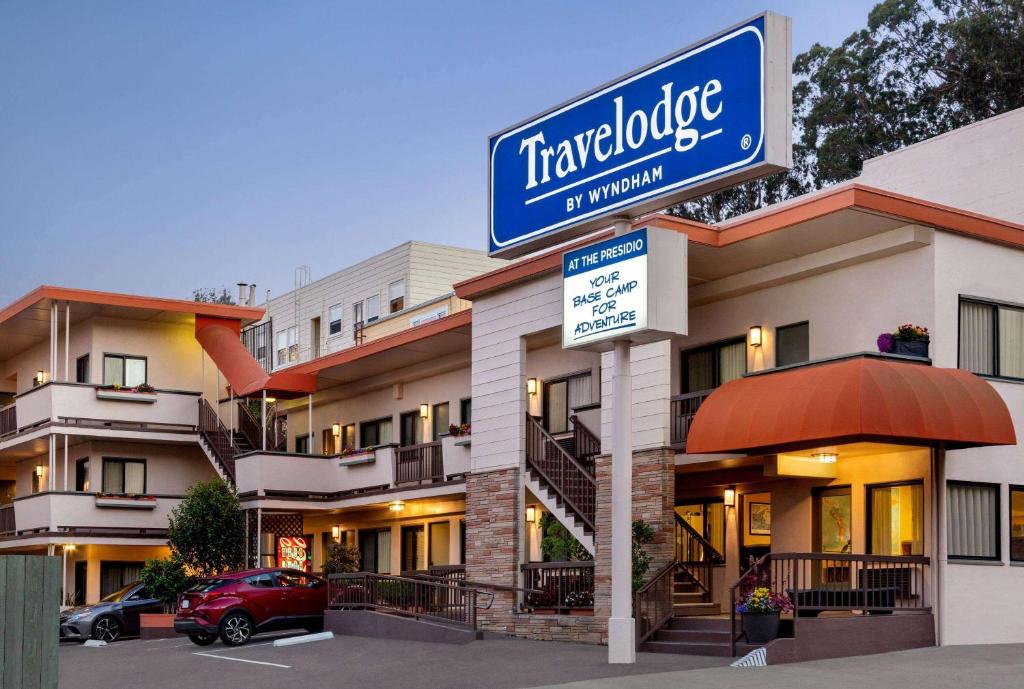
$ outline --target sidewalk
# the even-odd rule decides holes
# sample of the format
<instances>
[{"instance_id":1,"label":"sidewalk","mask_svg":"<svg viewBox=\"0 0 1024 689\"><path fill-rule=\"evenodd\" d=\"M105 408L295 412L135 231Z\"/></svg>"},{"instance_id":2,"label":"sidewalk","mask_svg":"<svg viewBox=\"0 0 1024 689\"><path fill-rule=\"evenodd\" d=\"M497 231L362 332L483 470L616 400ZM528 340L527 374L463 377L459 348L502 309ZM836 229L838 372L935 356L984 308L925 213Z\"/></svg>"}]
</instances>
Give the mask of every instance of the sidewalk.
<instances>
[{"instance_id":1,"label":"sidewalk","mask_svg":"<svg viewBox=\"0 0 1024 689\"><path fill-rule=\"evenodd\" d=\"M956 646L757 668L712 668L590 680L549 686L538 689L705 689L712 686L716 689L1006 689L1024 686L1024 645L993 645L989 646Z\"/></svg>"}]
</instances>

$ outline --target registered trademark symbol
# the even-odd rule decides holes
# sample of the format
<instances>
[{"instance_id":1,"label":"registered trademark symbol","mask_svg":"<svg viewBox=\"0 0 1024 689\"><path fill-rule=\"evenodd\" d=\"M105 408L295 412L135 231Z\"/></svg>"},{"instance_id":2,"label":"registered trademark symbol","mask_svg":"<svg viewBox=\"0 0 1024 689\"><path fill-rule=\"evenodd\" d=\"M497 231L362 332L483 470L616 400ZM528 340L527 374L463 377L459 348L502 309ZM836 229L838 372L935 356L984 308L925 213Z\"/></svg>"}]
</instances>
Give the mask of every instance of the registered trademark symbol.
<instances>
[{"instance_id":1,"label":"registered trademark symbol","mask_svg":"<svg viewBox=\"0 0 1024 689\"><path fill-rule=\"evenodd\" d=\"M741 139L740 144L742 149L745 150L749 149L752 143L752 137L748 134L744 134Z\"/></svg>"}]
</instances>

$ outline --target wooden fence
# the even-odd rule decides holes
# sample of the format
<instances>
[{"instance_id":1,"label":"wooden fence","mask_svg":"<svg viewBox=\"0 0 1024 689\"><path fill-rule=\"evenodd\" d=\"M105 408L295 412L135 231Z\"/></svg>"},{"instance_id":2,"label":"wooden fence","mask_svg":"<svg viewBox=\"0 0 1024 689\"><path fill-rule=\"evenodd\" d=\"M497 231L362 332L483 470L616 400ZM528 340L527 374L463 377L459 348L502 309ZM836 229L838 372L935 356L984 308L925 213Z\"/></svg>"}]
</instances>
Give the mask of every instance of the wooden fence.
<instances>
[{"instance_id":1,"label":"wooden fence","mask_svg":"<svg viewBox=\"0 0 1024 689\"><path fill-rule=\"evenodd\" d=\"M0 555L0 664L0 687L7 689L55 689L58 685L58 670L59 610L61 590L61 559L54 557L23 555Z\"/></svg>"}]
</instances>

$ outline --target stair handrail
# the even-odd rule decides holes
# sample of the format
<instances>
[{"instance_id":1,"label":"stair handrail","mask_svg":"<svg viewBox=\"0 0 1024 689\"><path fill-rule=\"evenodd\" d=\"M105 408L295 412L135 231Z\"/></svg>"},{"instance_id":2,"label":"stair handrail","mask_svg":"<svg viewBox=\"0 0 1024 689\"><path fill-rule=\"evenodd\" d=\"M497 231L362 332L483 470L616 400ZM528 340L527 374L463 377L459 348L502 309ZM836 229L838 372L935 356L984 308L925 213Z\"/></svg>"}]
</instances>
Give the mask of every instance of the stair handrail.
<instances>
[{"instance_id":1,"label":"stair handrail","mask_svg":"<svg viewBox=\"0 0 1024 689\"><path fill-rule=\"evenodd\" d=\"M584 510L567 493L564 472L561 481L557 481L541 465L537 458L531 456L530 429L537 433L542 441L541 453L547 445L553 447L560 457L563 467L568 466L571 471L576 474L575 479L580 480L596 493L596 478L589 473L576 459L561 446L536 418L526 412L527 428L526 459L529 466L538 472L558 495L561 500L578 516L591 531L595 531L593 509L596 509L596 498L591 501L591 510Z\"/></svg>"},{"instance_id":2,"label":"stair handrail","mask_svg":"<svg viewBox=\"0 0 1024 689\"><path fill-rule=\"evenodd\" d=\"M200 397L198 401L199 410L198 415L198 430L200 434L207 442L214 456L228 478L232 481L234 480L234 450L231 446L229 432L220 420L215 410L205 397Z\"/></svg>"},{"instance_id":3,"label":"stair handrail","mask_svg":"<svg viewBox=\"0 0 1024 689\"><path fill-rule=\"evenodd\" d=\"M573 429L574 439L573 443L577 459L586 458L591 458L601 453L601 439L594 433L581 421L577 415L570 415L569 420ZM588 462L588 466L584 466L592 475L596 468ZM585 452L581 448L588 448Z\"/></svg>"},{"instance_id":4,"label":"stair handrail","mask_svg":"<svg viewBox=\"0 0 1024 689\"><path fill-rule=\"evenodd\" d=\"M261 433L266 435L266 451L279 451L279 445L273 435L271 425L264 429L262 422L254 417L245 401L240 399L237 403L240 411L238 428L246 437L253 449L257 451L263 450L263 442L260 438Z\"/></svg>"},{"instance_id":5,"label":"stair handrail","mask_svg":"<svg viewBox=\"0 0 1024 689\"><path fill-rule=\"evenodd\" d=\"M701 546L704 556L701 561L710 561L714 563L719 564L724 562L724 557L703 535L696 531L691 524L681 517L678 513L674 513L676 526L680 528L687 533L689 537L696 541ZM677 560L681 561L678 556L677 551Z\"/></svg>"},{"instance_id":6,"label":"stair handrail","mask_svg":"<svg viewBox=\"0 0 1024 689\"><path fill-rule=\"evenodd\" d=\"M674 575L679 565L675 560L662 567L634 593L633 608L636 627L635 637L637 648L651 637L674 615L672 598ZM654 615L647 614L653 610Z\"/></svg>"},{"instance_id":7,"label":"stair handrail","mask_svg":"<svg viewBox=\"0 0 1024 689\"><path fill-rule=\"evenodd\" d=\"M685 571L700 590L712 601L714 600L714 566L724 562L724 558L712 544L690 524L677 513L674 513L675 521L675 558L681 569ZM696 554L698 559L694 559L690 554Z\"/></svg>"},{"instance_id":8,"label":"stair handrail","mask_svg":"<svg viewBox=\"0 0 1024 689\"><path fill-rule=\"evenodd\" d=\"M738 588L753 574L764 567L765 563L772 559L772 553L767 553L759 558L748 567L731 586L729 591L730 609L730 635L731 655L735 657L736 651L736 644L742 634L742 630L738 635L736 631L736 593Z\"/></svg>"}]
</instances>

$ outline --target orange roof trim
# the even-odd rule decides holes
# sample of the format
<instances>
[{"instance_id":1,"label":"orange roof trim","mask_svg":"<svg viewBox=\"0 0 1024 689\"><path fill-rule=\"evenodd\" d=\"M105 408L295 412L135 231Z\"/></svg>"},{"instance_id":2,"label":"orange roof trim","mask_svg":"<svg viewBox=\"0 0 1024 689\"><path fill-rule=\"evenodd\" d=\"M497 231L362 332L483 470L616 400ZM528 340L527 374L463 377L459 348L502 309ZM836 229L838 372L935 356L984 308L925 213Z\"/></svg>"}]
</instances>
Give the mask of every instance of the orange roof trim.
<instances>
[{"instance_id":1,"label":"orange roof trim","mask_svg":"<svg viewBox=\"0 0 1024 689\"><path fill-rule=\"evenodd\" d=\"M848 183L739 217L715 226L660 214L647 215L633 222L634 227L655 226L671 229L687 234L690 241L719 248L776 231L846 209L860 210L904 219L910 222L955 232L980 239L1024 248L1024 225L986 216L928 201L854 183ZM612 236L608 231L455 284L455 292L461 298L469 300L500 288L559 269L563 252Z\"/></svg>"},{"instance_id":2,"label":"orange roof trim","mask_svg":"<svg viewBox=\"0 0 1024 689\"><path fill-rule=\"evenodd\" d=\"M867 440L927 444L945 443L950 448L1016 444L1015 430L1005 402L989 383L966 371L933 367L925 364L870 355L755 375L733 380L714 391L699 408L688 434L686 452L695 454L737 452L766 454L775 452Z\"/></svg>"}]
</instances>

